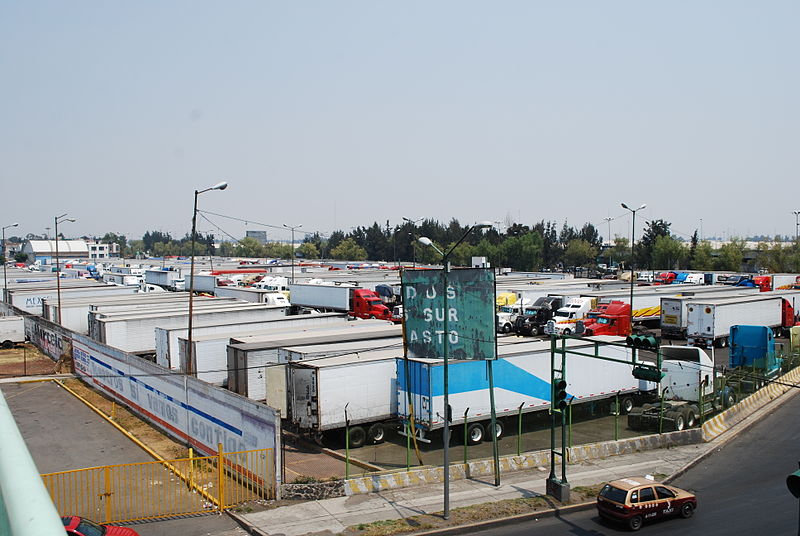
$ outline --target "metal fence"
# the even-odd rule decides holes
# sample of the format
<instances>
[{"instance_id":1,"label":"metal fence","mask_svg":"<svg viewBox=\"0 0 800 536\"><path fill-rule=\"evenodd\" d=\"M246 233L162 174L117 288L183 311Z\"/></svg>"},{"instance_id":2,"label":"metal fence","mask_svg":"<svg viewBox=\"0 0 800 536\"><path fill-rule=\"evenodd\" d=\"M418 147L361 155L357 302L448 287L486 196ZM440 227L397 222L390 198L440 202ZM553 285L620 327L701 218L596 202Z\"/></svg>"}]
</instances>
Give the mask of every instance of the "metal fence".
<instances>
[{"instance_id":1,"label":"metal fence","mask_svg":"<svg viewBox=\"0 0 800 536\"><path fill-rule=\"evenodd\" d=\"M101 523L115 523L218 511L253 500L276 498L274 450L266 449L224 453L220 445L219 454L215 456L186 458L182 459L104 466L45 474L41 476L61 515L77 515L87 517Z\"/></svg>"}]
</instances>

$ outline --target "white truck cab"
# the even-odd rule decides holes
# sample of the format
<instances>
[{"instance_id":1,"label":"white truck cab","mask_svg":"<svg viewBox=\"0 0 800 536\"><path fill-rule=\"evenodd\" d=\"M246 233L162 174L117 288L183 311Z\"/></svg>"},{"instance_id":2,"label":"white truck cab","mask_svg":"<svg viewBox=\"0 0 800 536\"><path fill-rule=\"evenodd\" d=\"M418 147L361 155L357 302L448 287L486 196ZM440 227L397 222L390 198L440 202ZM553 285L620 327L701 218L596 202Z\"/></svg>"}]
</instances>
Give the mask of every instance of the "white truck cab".
<instances>
[{"instance_id":1,"label":"white truck cab","mask_svg":"<svg viewBox=\"0 0 800 536\"><path fill-rule=\"evenodd\" d=\"M596 303L596 298L580 297L568 299L566 304L563 308L558 309L552 320L555 333L559 335L571 335L576 333L576 324L578 320L583 320L589 311L595 307Z\"/></svg>"}]
</instances>

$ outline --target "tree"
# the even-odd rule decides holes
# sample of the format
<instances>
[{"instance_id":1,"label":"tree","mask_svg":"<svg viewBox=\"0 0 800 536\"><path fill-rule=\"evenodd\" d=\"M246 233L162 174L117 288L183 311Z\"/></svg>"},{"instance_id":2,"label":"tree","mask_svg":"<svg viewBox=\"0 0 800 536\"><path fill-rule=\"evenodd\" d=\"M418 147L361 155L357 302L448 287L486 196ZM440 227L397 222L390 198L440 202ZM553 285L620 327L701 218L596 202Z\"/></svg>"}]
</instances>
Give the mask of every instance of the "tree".
<instances>
[{"instance_id":1,"label":"tree","mask_svg":"<svg viewBox=\"0 0 800 536\"><path fill-rule=\"evenodd\" d=\"M631 255L629 239L619 236L614 236L613 246L606 252L609 258L610 264L616 263L619 265L628 267Z\"/></svg>"},{"instance_id":2,"label":"tree","mask_svg":"<svg viewBox=\"0 0 800 536\"><path fill-rule=\"evenodd\" d=\"M637 242L635 250L635 258L637 266L642 267L653 267L653 250L656 240L660 236L670 236L670 229L671 224L661 219L657 219L649 222L641 239Z\"/></svg>"},{"instance_id":3,"label":"tree","mask_svg":"<svg viewBox=\"0 0 800 536\"><path fill-rule=\"evenodd\" d=\"M253 258L264 257L265 249L263 245L255 238L251 237L245 237L238 242L237 255L244 257L249 257Z\"/></svg>"},{"instance_id":4,"label":"tree","mask_svg":"<svg viewBox=\"0 0 800 536\"><path fill-rule=\"evenodd\" d=\"M19 252L14 255L14 260L19 263L23 263L27 262L28 258L28 254L23 252Z\"/></svg>"},{"instance_id":5,"label":"tree","mask_svg":"<svg viewBox=\"0 0 800 536\"><path fill-rule=\"evenodd\" d=\"M320 258L319 251L314 243L308 242L304 242L298 246L297 251L297 256L307 259L316 259Z\"/></svg>"},{"instance_id":6,"label":"tree","mask_svg":"<svg viewBox=\"0 0 800 536\"><path fill-rule=\"evenodd\" d=\"M712 247L708 241L703 241L699 243L691 260L690 269L703 271L712 270L714 266L714 260L712 256Z\"/></svg>"},{"instance_id":7,"label":"tree","mask_svg":"<svg viewBox=\"0 0 800 536\"><path fill-rule=\"evenodd\" d=\"M653 248L653 266L657 268L663 268L669 270L679 268L688 255L686 247L678 240L670 236L658 236L655 241Z\"/></svg>"},{"instance_id":8,"label":"tree","mask_svg":"<svg viewBox=\"0 0 800 536\"><path fill-rule=\"evenodd\" d=\"M719 250L719 256L717 260L717 267L719 270L734 271L741 271L744 255L744 251L745 243L744 239L732 238L729 242L721 246Z\"/></svg>"},{"instance_id":9,"label":"tree","mask_svg":"<svg viewBox=\"0 0 800 536\"><path fill-rule=\"evenodd\" d=\"M528 233L519 236L511 237L505 240L499 247L500 258L504 265L519 271L530 271L538 269L542 262L543 239L538 233Z\"/></svg>"},{"instance_id":10,"label":"tree","mask_svg":"<svg viewBox=\"0 0 800 536\"><path fill-rule=\"evenodd\" d=\"M271 242L264 245L262 256L270 258L290 259L292 255L292 245L278 242Z\"/></svg>"},{"instance_id":11,"label":"tree","mask_svg":"<svg viewBox=\"0 0 800 536\"><path fill-rule=\"evenodd\" d=\"M331 257L335 259L342 260L362 261L367 259L367 254L365 249L359 246L353 238L346 238L337 246L331 250Z\"/></svg>"},{"instance_id":12,"label":"tree","mask_svg":"<svg viewBox=\"0 0 800 536\"><path fill-rule=\"evenodd\" d=\"M103 237L101 240L102 243L111 244L118 244L120 256L124 256L126 252L127 243L127 239L125 235L108 232Z\"/></svg>"},{"instance_id":13,"label":"tree","mask_svg":"<svg viewBox=\"0 0 800 536\"><path fill-rule=\"evenodd\" d=\"M598 252L597 248L593 247L588 241L581 239L574 239L569 241L566 247L564 255L564 265L570 267L579 267L583 266L594 265Z\"/></svg>"}]
</instances>

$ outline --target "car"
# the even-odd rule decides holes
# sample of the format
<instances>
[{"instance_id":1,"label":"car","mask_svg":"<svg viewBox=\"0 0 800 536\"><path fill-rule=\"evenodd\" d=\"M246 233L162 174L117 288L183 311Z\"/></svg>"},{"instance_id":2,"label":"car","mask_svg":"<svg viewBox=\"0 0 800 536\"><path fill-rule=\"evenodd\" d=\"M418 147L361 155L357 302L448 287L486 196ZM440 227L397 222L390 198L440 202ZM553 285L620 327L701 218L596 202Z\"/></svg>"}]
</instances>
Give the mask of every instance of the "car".
<instances>
[{"instance_id":1,"label":"car","mask_svg":"<svg viewBox=\"0 0 800 536\"><path fill-rule=\"evenodd\" d=\"M110 525L101 525L87 519L77 516L63 516L61 519L68 536L140 536L137 532L130 528Z\"/></svg>"},{"instance_id":2,"label":"car","mask_svg":"<svg viewBox=\"0 0 800 536\"><path fill-rule=\"evenodd\" d=\"M695 494L676 487L657 482L650 475L641 477L631 477L608 482L600 491L597 498L597 505L598 513L602 519L626 524L630 530L635 531L640 529L643 522L666 517L679 516L683 518L690 518L697 506L697 499Z\"/></svg>"}]
</instances>

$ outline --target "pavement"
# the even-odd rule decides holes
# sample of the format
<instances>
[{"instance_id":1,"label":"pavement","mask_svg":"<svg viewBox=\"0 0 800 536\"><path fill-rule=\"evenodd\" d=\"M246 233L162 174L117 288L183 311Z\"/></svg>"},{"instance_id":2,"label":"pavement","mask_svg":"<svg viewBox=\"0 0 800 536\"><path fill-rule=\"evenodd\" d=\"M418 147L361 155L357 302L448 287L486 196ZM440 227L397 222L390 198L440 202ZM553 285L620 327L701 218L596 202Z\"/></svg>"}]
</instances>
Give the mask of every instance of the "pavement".
<instances>
[{"instance_id":1,"label":"pavement","mask_svg":"<svg viewBox=\"0 0 800 536\"><path fill-rule=\"evenodd\" d=\"M257 536L301 536L309 534L338 534L350 526L427 514L441 514L443 507L443 484L424 485L301 503L253 513L233 515L234 519L251 534ZM668 476L663 480L668 481L677 477L757 421L763 415L796 394L797 388L765 405L732 428L710 442L645 451L590 460L567 465L567 480L573 489L578 486L593 486L624 477L647 474ZM546 480L549 473L549 466L501 474L501 485L496 487L492 477L450 480L450 507L453 509L509 499L524 498L545 495ZM593 501L579 505L535 512L524 516L540 517L568 509L594 507ZM470 525L470 528L484 528L510 521L501 519ZM467 526L430 531L432 533L463 533Z\"/></svg>"}]
</instances>

